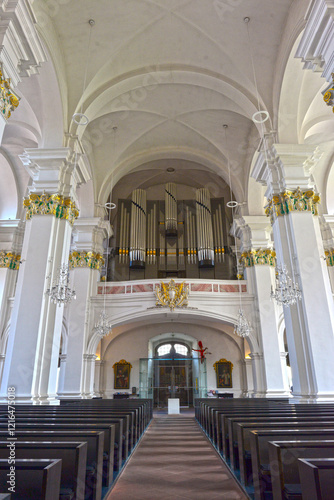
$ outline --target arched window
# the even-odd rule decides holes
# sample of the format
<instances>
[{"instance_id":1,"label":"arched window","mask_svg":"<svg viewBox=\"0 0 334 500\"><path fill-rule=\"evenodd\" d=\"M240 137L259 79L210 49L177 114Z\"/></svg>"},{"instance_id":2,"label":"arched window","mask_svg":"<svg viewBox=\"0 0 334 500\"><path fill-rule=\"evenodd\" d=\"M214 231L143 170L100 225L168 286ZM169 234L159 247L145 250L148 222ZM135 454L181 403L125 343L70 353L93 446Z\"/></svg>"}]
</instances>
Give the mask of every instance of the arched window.
<instances>
[{"instance_id":1,"label":"arched window","mask_svg":"<svg viewBox=\"0 0 334 500\"><path fill-rule=\"evenodd\" d=\"M180 344L175 344L174 347L177 354L180 354L184 356L187 356L189 351L189 347L188 349L187 346Z\"/></svg>"},{"instance_id":2,"label":"arched window","mask_svg":"<svg viewBox=\"0 0 334 500\"><path fill-rule=\"evenodd\" d=\"M163 356L169 353L171 349L172 346L169 342L168 344L164 344L159 346L157 350L158 357Z\"/></svg>"},{"instance_id":3,"label":"arched window","mask_svg":"<svg viewBox=\"0 0 334 500\"><path fill-rule=\"evenodd\" d=\"M156 352L157 357L168 357L168 355L170 355L174 358L175 357L187 357L191 356L189 347L185 344L182 344L178 342L168 342L161 344L157 347Z\"/></svg>"}]
</instances>

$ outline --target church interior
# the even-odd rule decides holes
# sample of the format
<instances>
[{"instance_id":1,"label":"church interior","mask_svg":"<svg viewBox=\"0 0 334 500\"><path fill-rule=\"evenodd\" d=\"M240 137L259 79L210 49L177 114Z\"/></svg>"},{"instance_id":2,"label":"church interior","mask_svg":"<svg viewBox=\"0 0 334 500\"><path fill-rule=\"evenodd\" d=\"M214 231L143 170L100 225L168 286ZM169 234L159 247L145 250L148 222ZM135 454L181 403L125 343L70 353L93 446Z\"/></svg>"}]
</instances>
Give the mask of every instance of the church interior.
<instances>
[{"instance_id":1,"label":"church interior","mask_svg":"<svg viewBox=\"0 0 334 500\"><path fill-rule=\"evenodd\" d=\"M13 404L8 423L16 416L18 433L36 418L55 419L53 425L67 425L76 414L83 418L80 443L85 432L101 430L94 418L109 419L115 452L105 448L94 470L81 472L67 497L51 474L64 476L57 465L51 466L44 493L12 493L12 498L79 499L202 498L204 490L160 494L159 480L150 492L139 490L124 466L160 435L172 436L184 424L185 448L198 438L205 450L208 440L220 456L228 478L203 498L333 499L334 430L330 435L334 398L334 8L332 0L206 0L4 0L0 7L0 175L0 401L3 414ZM310 452L307 443L300 454L295 443L294 457L322 461L313 466L324 480L311 485L309 464L296 465L298 480L282 466L286 479L264 469L253 451L283 437L249 433L231 417L259 418L296 420L307 440L329 441ZM286 456L270 444L263 453L276 463ZM324 438L314 426L304 430L302 419L313 420L323 420ZM7 471L0 442L0 478ZM89 456L93 446L86 435L88 451L66 451ZM302 491L288 487L300 480ZM27 472L19 463L16 477ZM9 498L4 488L0 487L0 498ZM185 485L195 484L199 471ZM94 486L87 492L89 476ZM122 485L132 485L130 494Z\"/></svg>"}]
</instances>

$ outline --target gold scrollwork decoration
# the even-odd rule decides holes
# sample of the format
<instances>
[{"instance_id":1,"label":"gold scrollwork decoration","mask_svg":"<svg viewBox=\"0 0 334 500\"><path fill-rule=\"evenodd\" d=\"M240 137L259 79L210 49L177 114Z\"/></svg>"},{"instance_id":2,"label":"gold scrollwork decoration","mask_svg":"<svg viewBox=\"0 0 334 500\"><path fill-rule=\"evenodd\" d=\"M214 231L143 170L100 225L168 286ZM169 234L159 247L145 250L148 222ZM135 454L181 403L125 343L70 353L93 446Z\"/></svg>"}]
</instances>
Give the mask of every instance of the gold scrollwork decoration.
<instances>
[{"instance_id":1,"label":"gold scrollwork decoration","mask_svg":"<svg viewBox=\"0 0 334 500\"><path fill-rule=\"evenodd\" d=\"M309 211L314 215L318 215L318 205L320 202L320 195L311 190L302 191L299 187L293 191L285 191L277 195L274 195L265 207L265 214L270 217L272 224L277 217L286 215L294 211L300 211L298 212Z\"/></svg>"},{"instance_id":2,"label":"gold scrollwork decoration","mask_svg":"<svg viewBox=\"0 0 334 500\"><path fill-rule=\"evenodd\" d=\"M240 263L245 267L252 267L256 265L267 265L275 267L276 263L276 254L274 250L270 249L260 249L255 250L255 249L244 252L241 254Z\"/></svg>"},{"instance_id":3,"label":"gold scrollwork decoration","mask_svg":"<svg viewBox=\"0 0 334 500\"><path fill-rule=\"evenodd\" d=\"M188 304L187 300L189 292L189 287L184 282L177 284L172 278L168 284L162 282L155 288L156 298L156 306L161 307L169 307L172 312L176 307L186 307Z\"/></svg>"},{"instance_id":4,"label":"gold scrollwork decoration","mask_svg":"<svg viewBox=\"0 0 334 500\"><path fill-rule=\"evenodd\" d=\"M19 268L20 263L21 255L10 252L2 251L0 251L0 268L7 268L13 270L18 270Z\"/></svg>"},{"instance_id":5,"label":"gold scrollwork decoration","mask_svg":"<svg viewBox=\"0 0 334 500\"><path fill-rule=\"evenodd\" d=\"M333 267L334 265L334 248L329 249L325 250L325 253L326 263L328 267Z\"/></svg>"},{"instance_id":6,"label":"gold scrollwork decoration","mask_svg":"<svg viewBox=\"0 0 334 500\"><path fill-rule=\"evenodd\" d=\"M324 93L323 95L323 99L324 101L327 105L332 107L332 110L334 114L334 73L332 73L332 79L333 81L331 85L330 83L330 88L327 88Z\"/></svg>"},{"instance_id":7,"label":"gold scrollwork decoration","mask_svg":"<svg viewBox=\"0 0 334 500\"><path fill-rule=\"evenodd\" d=\"M78 252L74 251L69 256L69 269L80 268L88 268L96 270L100 270L104 263L104 259L102 255L98 253L89 251Z\"/></svg>"},{"instance_id":8,"label":"gold scrollwork decoration","mask_svg":"<svg viewBox=\"0 0 334 500\"><path fill-rule=\"evenodd\" d=\"M24 208L27 210L26 217L27 220L31 219L33 215L46 215L50 214L55 216L56 218L68 220L72 225L79 214L79 211L76 206L74 201L70 198L65 198L61 195L57 193L51 195L44 192L43 194L37 194L33 193L28 197L24 199L23 204Z\"/></svg>"},{"instance_id":9,"label":"gold scrollwork decoration","mask_svg":"<svg viewBox=\"0 0 334 500\"><path fill-rule=\"evenodd\" d=\"M11 116L11 112L17 108L19 104L19 98L13 91L10 87L10 79L5 79L3 75L2 65L0 65L0 112L6 121Z\"/></svg>"}]
</instances>

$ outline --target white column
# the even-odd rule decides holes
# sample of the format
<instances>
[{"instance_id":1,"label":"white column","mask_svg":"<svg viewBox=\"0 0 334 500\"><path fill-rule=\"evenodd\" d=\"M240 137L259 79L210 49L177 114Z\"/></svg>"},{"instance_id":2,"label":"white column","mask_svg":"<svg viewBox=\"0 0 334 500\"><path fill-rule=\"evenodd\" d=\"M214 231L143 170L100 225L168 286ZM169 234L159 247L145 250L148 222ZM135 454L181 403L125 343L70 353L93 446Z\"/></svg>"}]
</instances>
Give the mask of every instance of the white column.
<instances>
[{"instance_id":1,"label":"white column","mask_svg":"<svg viewBox=\"0 0 334 500\"><path fill-rule=\"evenodd\" d=\"M63 306L59 307L53 304L44 292L57 275L60 265L68 260L72 223L77 215L75 204L75 189L80 178L79 169L73 161L73 156L69 147L52 150L27 150L23 161L32 178L32 184L29 188L29 195L25 201L28 216L23 244L20 270L17 283L1 390L1 394L4 398L8 386L16 386L17 401L32 401L38 404L54 401L56 387L57 371L63 312ZM68 203L64 207L64 200ZM55 195L51 200L50 195Z\"/></svg>"},{"instance_id":2,"label":"white column","mask_svg":"<svg viewBox=\"0 0 334 500\"><path fill-rule=\"evenodd\" d=\"M57 392L58 393L62 391L64 386L65 373L66 369L66 365L67 355L65 354L61 354L59 357L60 362L59 373L58 385Z\"/></svg>"},{"instance_id":3,"label":"white column","mask_svg":"<svg viewBox=\"0 0 334 500\"><path fill-rule=\"evenodd\" d=\"M295 305L283 308L285 321L293 381L293 395L304 400L332 400L334 396L334 373L333 369L334 349L334 308L329 278L324 259L324 251L317 212L317 199L310 177L312 169L316 164L318 159L314 146L302 145L283 145L279 144L271 147L267 154L267 160L261 152L252 174L258 181L268 184L266 196L269 201L267 212L272 217L274 238L278 264L285 264L290 275L299 282L303 298Z\"/></svg>"},{"instance_id":4,"label":"white column","mask_svg":"<svg viewBox=\"0 0 334 500\"><path fill-rule=\"evenodd\" d=\"M325 252L325 257L331 285L332 293L334 293L334 215L326 215L319 217L320 221L323 239L324 248Z\"/></svg>"},{"instance_id":5,"label":"white column","mask_svg":"<svg viewBox=\"0 0 334 500\"><path fill-rule=\"evenodd\" d=\"M3 355L2 364L0 371L0 382L1 382L9 329L14 297L18 271L20 263L23 237L24 233L24 223L18 220L5 220L0 222L0 354Z\"/></svg>"},{"instance_id":6,"label":"white column","mask_svg":"<svg viewBox=\"0 0 334 500\"><path fill-rule=\"evenodd\" d=\"M253 397L254 393L253 373L252 366L252 359L250 358L251 359L246 358L245 360L245 364L247 381L247 397Z\"/></svg>"},{"instance_id":7,"label":"white column","mask_svg":"<svg viewBox=\"0 0 334 500\"><path fill-rule=\"evenodd\" d=\"M258 398L262 398L266 396L266 392L264 379L263 372L263 353L253 353L255 352L249 354L252 361L253 381L254 387L254 391L251 397Z\"/></svg>"},{"instance_id":8,"label":"white column","mask_svg":"<svg viewBox=\"0 0 334 500\"><path fill-rule=\"evenodd\" d=\"M71 274L78 299L70 305L68 313L68 333L66 353L67 359L63 388L58 391L58 398L63 399L84 396L84 385L85 381L84 374L83 357L87 352L90 334L89 327L89 300L91 296L96 295L97 285L100 278L100 271L103 264L103 242L111 232L109 222L96 218L80 218L74 223L73 234L73 243L70 256Z\"/></svg>"},{"instance_id":9,"label":"white column","mask_svg":"<svg viewBox=\"0 0 334 500\"><path fill-rule=\"evenodd\" d=\"M84 354L83 357L84 364L83 371L84 379L82 395L83 399L89 399L94 396L94 392L93 388L94 384L95 368L96 354Z\"/></svg>"},{"instance_id":10,"label":"white column","mask_svg":"<svg viewBox=\"0 0 334 500\"><path fill-rule=\"evenodd\" d=\"M103 378L103 371L104 361L96 359L95 363L95 367L94 388L94 396L99 397L103 396L103 392L101 386Z\"/></svg>"},{"instance_id":11,"label":"white column","mask_svg":"<svg viewBox=\"0 0 334 500\"><path fill-rule=\"evenodd\" d=\"M286 379L283 373L280 352L278 327L279 309L270 298L271 287L274 281L275 273L275 254L273 250L270 236L271 232L270 222L266 216L245 216L237 221L242 235L242 255L241 260L245 267L248 286L254 293L256 297L256 307L259 339L263 352L264 381L266 397L285 397L290 395L288 384L284 384Z\"/></svg>"}]
</instances>

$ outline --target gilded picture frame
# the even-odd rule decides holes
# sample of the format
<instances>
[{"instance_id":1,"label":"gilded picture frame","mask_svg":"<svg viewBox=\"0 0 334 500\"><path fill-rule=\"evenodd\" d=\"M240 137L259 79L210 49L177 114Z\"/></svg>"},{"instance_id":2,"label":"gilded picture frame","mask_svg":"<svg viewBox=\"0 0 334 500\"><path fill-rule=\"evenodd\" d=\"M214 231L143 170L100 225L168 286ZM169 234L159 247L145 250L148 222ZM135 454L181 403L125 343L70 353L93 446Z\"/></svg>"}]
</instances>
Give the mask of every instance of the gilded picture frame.
<instances>
[{"instance_id":1,"label":"gilded picture frame","mask_svg":"<svg viewBox=\"0 0 334 500\"><path fill-rule=\"evenodd\" d=\"M130 387L130 374L132 366L130 363L123 359L113 365L114 373L114 389L123 390L129 389Z\"/></svg>"},{"instance_id":2,"label":"gilded picture frame","mask_svg":"<svg viewBox=\"0 0 334 500\"><path fill-rule=\"evenodd\" d=\"M233 364L225 359L221 359L213 364L214 368L216 372L217 389L218 388L232 388L233 385L232 380L232 374Z\"/></svg>"}]
</instances>

